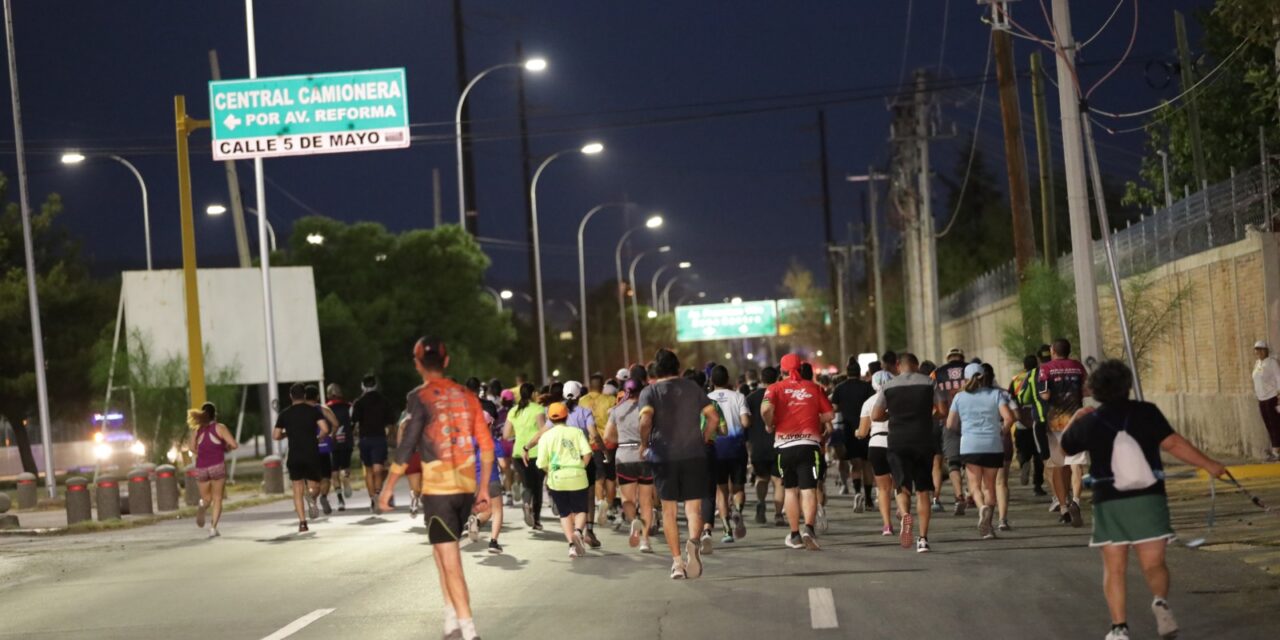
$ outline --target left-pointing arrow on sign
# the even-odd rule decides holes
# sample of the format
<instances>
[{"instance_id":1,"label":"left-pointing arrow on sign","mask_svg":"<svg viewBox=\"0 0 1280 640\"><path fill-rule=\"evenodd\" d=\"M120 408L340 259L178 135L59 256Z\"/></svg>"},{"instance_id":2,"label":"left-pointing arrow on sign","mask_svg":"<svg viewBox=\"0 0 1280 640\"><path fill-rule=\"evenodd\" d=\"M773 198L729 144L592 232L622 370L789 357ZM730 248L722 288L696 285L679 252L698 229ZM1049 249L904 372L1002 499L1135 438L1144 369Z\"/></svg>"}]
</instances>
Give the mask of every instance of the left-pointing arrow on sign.
<instances>
[{"instance_id":1,"label":"left-pointing arrow on sign","mask_svg":"<svg viewBox=\"0 0 1280 640\"><path fill-rule=\"evenodd\" d=\"M227 116L224 120L224 124L228 130L234 130L237 126L241 124L242 122L238 117L233 114Z\"/></svg>"}]
</instances>

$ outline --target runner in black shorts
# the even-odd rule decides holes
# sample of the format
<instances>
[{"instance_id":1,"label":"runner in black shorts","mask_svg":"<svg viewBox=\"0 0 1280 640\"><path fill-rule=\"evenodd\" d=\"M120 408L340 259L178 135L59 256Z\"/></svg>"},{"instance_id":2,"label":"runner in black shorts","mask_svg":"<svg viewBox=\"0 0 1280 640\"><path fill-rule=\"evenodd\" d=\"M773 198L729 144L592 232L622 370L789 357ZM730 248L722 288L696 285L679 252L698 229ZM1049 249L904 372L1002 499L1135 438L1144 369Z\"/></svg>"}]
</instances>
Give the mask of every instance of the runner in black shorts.
<instances>
[{"instance_id":1,"label":"runner in black shorts","mask_svg":"<svg viewBox=\"0 0 1280 640\"><path fill-rule=\"evenodd\" d=\"M770 386L765 395L762 411L764 421L774 433L778 456L778 463L785 495L784 506L791 532L784 541L786 547L796 549L820 550L815 525L820 529L821 498L819 490L825 467L821 443L830 437L834 410L822 388L801 372L805 364L797 354L787 354L781 358L781 369L787 378Z\"/></svg>"},{"instance_id":2,"label":"runner in black shorts","mask_svg":"<svg viewBox=\"0 0 1280 640\"><path fill-rule=\"evenodd\" d=\"M859 514L871 504L872 473L865 463L868 457L868 440L854 437L859 427L862 409L866 402L875 393L869 382L861 379L861 368L855 356L848 358L846 369L847 379L836 386L831 395L831 400L843 425L843 445L845 458L850 462L849 478L852 482L854 494L854 511Z\"/></svg>"},{"instance_id":3,"label":"runner in black shorts","mask_svg":"<svg viewBox=\"0 0 1280 640\"><path fill-rule=\"evenodd\" d=\"M768 386L776 382L780 373L773 367L765 367L761 372L762 385L746 396L746 402L751 418L747 431L753 482L755 486L757 499L755 520L757 524L766 524L766 502L770 485L774 486L774 510L776 526L788 526L783 511L783 491L772 434L768 432L761 414L761 407Z\"/></svg>"},{"instance_id":4,"label":"runner in black shorts","mask_svg":"<svg viewBox=\"0 0 1280 640\"><path fill-rule=\"evenodd\" d=\"M331 384L326 388L327 400L326 405L338 422L338 426L332 436L331 463L332 479L338 502L338 511L345 511L345 499L351 497L352 493L350 478L350 469L355 443L351 420L351 404L345 401L341 387L336 384Z\"/></svg>"},{"instance_id":5,"label":"runner in black shorts","mask_svg":"<svg viewBox=\"0 0 1280 640\"><path fill-rule=\"evenodd\" d=\"M329 424L319 409L305 401L306 390L303 384L293 384L289 390L292 405L280 413L273 430L273 438L278 441L288 438L289 452L286 464L292 484L295 511L299 521L299 532L308 532L307 517L316 518L318 514L315 501L320 489L319 483L323 476L320 464L319 440L328 434ZM304 512L304 500L307 506Z\"/></svg>"},{"instance_id":6,"label":"runner in black shorts","mask_svg":"<svg viewBox=\"0 0 1280 640\"><path fill-rule=\"evenodd\" d=\"M930 550L927 538L931 514L930 507L933 490L933 457L937 452L937 442L933 433L935 414L945 416L947 407L931 379L919 373L919 361L912 353L900 355L900 375L885 384L872 410L871 421L888 421L888 456L893 477L898 488L897 501L902 520L899 535L903 548L911 547L914 520L910 508L910 493L915 490L920 521L920 535L916 543L917 553L924 553Z\"/></svg>"},{"instance_id":7,"label":"runner in black shorts","mask_svg":"<svg viewBox=\"0 0 1280 640\"><path fill-rule=\"evenodd\" d=\"M871 418L872 411L880 392L893 376L886 371L878 371L871 377L871 385L876 394L865 402L860 413L860 422L855 437L866 441L868 445L868 464L874 475L877 490L880 497L879 508L882 519L882 535L887 537L895 534L890 519L890 496L893 492L893 485L887 447L888 431L887 422L873 422Z\"/></svg>"}]
</instances>

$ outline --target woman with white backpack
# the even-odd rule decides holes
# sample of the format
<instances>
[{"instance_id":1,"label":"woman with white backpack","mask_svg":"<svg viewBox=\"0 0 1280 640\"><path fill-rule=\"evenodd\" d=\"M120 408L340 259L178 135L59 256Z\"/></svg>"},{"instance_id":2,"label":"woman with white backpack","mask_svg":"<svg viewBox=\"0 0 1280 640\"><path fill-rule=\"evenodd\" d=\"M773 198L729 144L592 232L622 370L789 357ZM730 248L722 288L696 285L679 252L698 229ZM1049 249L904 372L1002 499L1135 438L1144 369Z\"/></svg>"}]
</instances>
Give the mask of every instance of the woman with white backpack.
<instances>
[{"instance_id":1,"label":"woman with white backpack","mask_svg":"<svg viewBox=\"0 0 1280 640\"><path fill-rule=\"evenodd\" d=\"M1105 640L1129 640L1126 618L1125 581L1129 550L1133 546L1154 599L1151 606L1161 638L1175 637L1178 627L1167 601L1170 579L1165 559L1167 543L1175 537L1170 521L1160 456L1161 451L1206 471L1212 477L1222 476L1226 469L1175 432L1156 405L1128 399L1134 381L1130 369L1121 361L1109 360L1098 365L1089 376L1087 384L1100 407L1079 409L1061 438L1062 449L1069 455L1087 451L1091 458L1090 474L1093 479L1093 533L1090 546L1101 548L1104 567L1103 588L1113 624Z\"/></svg>"}]
</instances>

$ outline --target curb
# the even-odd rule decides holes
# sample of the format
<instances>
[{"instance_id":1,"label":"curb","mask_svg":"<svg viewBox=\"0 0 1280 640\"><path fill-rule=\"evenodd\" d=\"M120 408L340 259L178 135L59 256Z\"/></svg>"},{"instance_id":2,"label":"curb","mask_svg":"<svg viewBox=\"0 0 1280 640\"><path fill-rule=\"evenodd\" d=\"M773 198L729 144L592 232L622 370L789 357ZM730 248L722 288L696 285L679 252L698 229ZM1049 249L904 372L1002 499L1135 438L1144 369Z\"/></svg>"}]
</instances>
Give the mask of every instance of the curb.
<instances>
[{"instance_id":1,"label":"curb","mask_svg":"<svg viewBox=\"0 0 1280 640\"><path fill-rule=\"evenodd\" d=\"M1280 463L1259 463L1257 464L1251 464L1233 465L1228 467L1229 471L1239 480L1249 479L1280 478ZM1208 480L1208 476L1202 469L1197 469L1195 473L1196 478L1204 480Z\"/></svg>"}]
</instances>

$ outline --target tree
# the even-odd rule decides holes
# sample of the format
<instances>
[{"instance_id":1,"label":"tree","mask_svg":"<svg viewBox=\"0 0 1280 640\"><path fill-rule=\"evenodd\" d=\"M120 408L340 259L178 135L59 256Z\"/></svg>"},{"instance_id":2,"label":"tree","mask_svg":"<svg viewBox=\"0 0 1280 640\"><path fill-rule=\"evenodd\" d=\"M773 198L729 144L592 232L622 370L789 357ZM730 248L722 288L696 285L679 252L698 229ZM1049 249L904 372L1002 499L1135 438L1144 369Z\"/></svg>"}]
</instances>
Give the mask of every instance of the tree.
<instances>
[{"instance_id":1,"label":"tree","mask_svg":"<svg viewBox=\"0 0 1280 640\"><path fill-rule=\"evenodd\" d=\"M784 277L780 289L784 298L799 300L799 307L787 309L785 318L779 317L779 323L785 321L790 327L789 339L794 346L805 346L815 351L825 349L837 354L832 342L839 340L835 330L831 325L829 312L831 308L825 289L816 286L812 272L793 259Z\"/></svg>"},{"instance_id":2,"label":"tree","mask_svg":"<svg viewBox=\"0 0 1280 640\"><path fill-rule=\"evenodd\" d=\"M970 143L963 143L952 174L939 177L950 190L946 207L947 219L953 212L956 218L946 235L937 241L937 257L939 296L945 296L962 288L975 278L1008 262L1013 258L1013 234L1010 209L982 150L975 148L967 182L961 197L962 184L969 162Z\"/></svg>"},{"instance_id":3,"label":"tree","mask_svg":"<svg viewBox=\"0 0 1280 640\"><path fill-rule=\"evenodd\" d=\"M52 193L31 219L37 286L39 290L50 408L53 418L85 419L91 385L92 346L104 321L111 317L112 302L104 286L91 280L82 259L80 247L56 221L63 211L60 198ZM0 414L13 426L26 472L37 472L29 449L28 419L35 415L37 407L31 325L29 312L20 206L8 201L8 181L0 173L0 203L5 203L0 218L0 334L5 337L0 342Z\"/></svg>"},{"instance_id":4,"label":"tree","mask_svg":"<svg viewBox=\"0 0 1280 640\"><path fill-rule=\"evenodd\" d=\"M1198 12L1197 18L1203 27L1202 54L1194 60L1195 78L1203 78L1243 43L1243 48L1211 78L1195 90L1207 176L1210 184L1227 179L1232 168L1242 169L1259 164L1258 130L1263 127L1269 140L1275 140L1280 131L1278 124L1280 90L1274 48L1280 36L1280 4L1270 0L1219 0L1211 11ZM1179 198L1185 184L1194 192L1199 188L1194 170L1186 97L1173 104L1165 104L1148 119L1146 146L1149 152L1142 164L1139 181L1126 184L1126 202L1147 206L1164 206L1162 160L1156 152L1167 150L1171 188Z\"/></svg>"}]
</instances>

